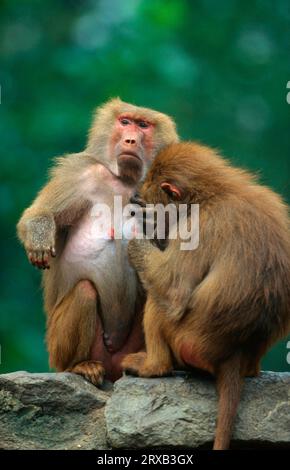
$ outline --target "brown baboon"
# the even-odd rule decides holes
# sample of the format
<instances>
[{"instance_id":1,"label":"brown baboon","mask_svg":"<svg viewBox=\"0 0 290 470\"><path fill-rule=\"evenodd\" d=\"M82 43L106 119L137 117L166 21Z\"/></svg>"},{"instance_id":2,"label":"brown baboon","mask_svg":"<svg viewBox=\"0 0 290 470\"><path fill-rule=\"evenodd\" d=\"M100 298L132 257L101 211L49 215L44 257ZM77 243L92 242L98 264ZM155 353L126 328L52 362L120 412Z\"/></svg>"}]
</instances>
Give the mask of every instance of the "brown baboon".
<instances>
[{"instance_id":1,"label":"brown baboon","mask_svg":"<svg viewBox=\"0 0 290 470\"><path fill-rule=\"evenodd\" d=\"M141 205L163 203L176 205L198 203L200 210L199 231L200 235L198 248L191 251L181 251L181 238L169 239L162 251L154 241L133 239L129 244L129 258L136 269L147 292L144 320L146 351L128 355L121 364L125 370L143 377L167 375L175 366L201 368L216 376L219 395L218 417L214 449L226 449L229 445L232 425L240 398L243 377L258 374L261 358L273 343L289 332L290 318L290 235L288 209L279 196L266 187L257 184L255 177L246 171L234 167L209 148L193 143L176 143L162 150L154 161L140 190L138 201Z\"/></svg>"}]
</instances>

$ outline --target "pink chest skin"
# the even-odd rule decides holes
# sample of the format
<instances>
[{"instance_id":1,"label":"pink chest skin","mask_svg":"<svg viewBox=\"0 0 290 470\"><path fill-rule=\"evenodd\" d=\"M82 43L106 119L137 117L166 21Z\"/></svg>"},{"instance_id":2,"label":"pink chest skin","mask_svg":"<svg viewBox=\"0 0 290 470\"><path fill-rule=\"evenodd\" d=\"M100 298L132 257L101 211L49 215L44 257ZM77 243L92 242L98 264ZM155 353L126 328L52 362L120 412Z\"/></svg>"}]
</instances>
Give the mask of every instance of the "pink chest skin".
<instances>
[{"instance_id":1,"label":"pink chest skin","mask_svg":"<svg viewBox=\"0 0 290 470\"><path fill-rule=\"evenodd\" d=\"M112 249L112 243L115 234L113 226L114 220L114 197L117 196L118 200L117 207L121 208L128 203L130 197L133 193L135 189L126 187L123 183L111 174L111 172L101 165L96 166L98 167L92 169L88 175L86 187L92 206L75 225L70 228L68 239L63 256L65 261L82 263L87 266L88 261L93 263L103 256L103 251L107 250L107 257ZM96 183L94 183L94 176L98 181L103 180L101 191L99 190Z\"/></svg>"}]
</instances>

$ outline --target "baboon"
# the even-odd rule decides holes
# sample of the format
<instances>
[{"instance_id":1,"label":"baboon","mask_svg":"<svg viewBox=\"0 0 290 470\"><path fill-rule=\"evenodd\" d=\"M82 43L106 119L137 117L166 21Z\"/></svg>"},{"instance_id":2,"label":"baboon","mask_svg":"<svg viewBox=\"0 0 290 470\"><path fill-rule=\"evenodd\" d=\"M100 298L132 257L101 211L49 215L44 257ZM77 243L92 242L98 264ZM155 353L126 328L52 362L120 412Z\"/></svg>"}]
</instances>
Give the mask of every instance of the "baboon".
<instances>
[{"instance_id":1,"label":"baboon","mask_svg":"<svg viewBox=\"0 0 290 470\"><path fill-rule=\"evenodd\" d=\"M234 167L210 148L193 143L174 143L163 150L155 158L136 199L146 212L146 204L173 204L178 208L185 203L189 209L192 203L199 204L199 245L194 251L181 250L180 235L175 239L168 238L162 250L153 240L135 239L129 242L129 258L138 273L147 293L144 317L146 352L130 353L121 364L125 370L143 377L169 375L174 367L191 367L206 370L216 377L219 396L218 415L214 449L225 449L229 446L232 426L240 398L243 377L258 375L261 358L274 343L290 331L290 230L288 209L279 196L266 187L258 184L255 177L246 171Z\"/></svg>"},{"instance_id":2,"label":"baboon","mask_svg":"<svg viewBox=\"0 0 290 470\"><path fill-rule=\"evenodd\" d=\"M113 227L108 238L100 238L96 233L98 213L92 216L92 208L98 203L104 203L112 209L115 195L122 196L123 204L127 204L139 180L144 177L150 163L163 147L178 140L174 122L170 117L161 113L113 99L98 109L89 136L87 148L82 152L58 158L51 172L51 179L40 192L31 206L25 210L18 224L18 234L33 265L45 270L43 274L44 299L47 316L47 341L50 365L60 371L69 371L80 374L98 386L105 376L114 381L121 376L120 362L124 354L140 350L144 344L142 328L143 300L139 291L136 275L128 261L126 240L115 239Z\"/></svg>"}]
</instances>

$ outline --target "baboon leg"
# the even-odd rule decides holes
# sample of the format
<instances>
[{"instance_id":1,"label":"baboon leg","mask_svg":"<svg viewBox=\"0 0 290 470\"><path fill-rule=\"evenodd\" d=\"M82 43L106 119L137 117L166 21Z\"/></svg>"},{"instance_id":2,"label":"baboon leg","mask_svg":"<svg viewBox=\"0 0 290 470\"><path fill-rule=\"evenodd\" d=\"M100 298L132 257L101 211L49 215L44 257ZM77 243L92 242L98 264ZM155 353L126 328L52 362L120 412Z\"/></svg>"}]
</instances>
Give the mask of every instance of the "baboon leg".
<instances>
[{"instance_id":1,"label":"baboon leg","mask_svg":"<svg viewBox=\"0 0 290 470\"><path fill-rule=\"evenodd\" d=\"M69 371L82 375L93 383L98 385L102 382L104 373L104 367L100 361L90 361L90 350L98 329L100 335L102 328L101 322L97 314L97 292L92 283L88 280L81 280L75 286L64 298L60 304L49 314L48 323L47 341L51 367L55 367L59 371Z\"/></svg>"},{"instance_id":2,"label":"baboon leg","mask_svg":"<svg viewBox=\"0 0 290 470\"><path fill-rule=\"evenodd\" d=\"M123 359L122 364L123 369L132 374L144 377L147 377L167 375L172 371L173 367L171 353L170 349L163 335L162 320L163 312L157 311L157 307L154 301L149 296L145 305L144 320L144 329L146 345L146 352L139 352L134 354L130 354Z\"/></svg>"}]
</instances>

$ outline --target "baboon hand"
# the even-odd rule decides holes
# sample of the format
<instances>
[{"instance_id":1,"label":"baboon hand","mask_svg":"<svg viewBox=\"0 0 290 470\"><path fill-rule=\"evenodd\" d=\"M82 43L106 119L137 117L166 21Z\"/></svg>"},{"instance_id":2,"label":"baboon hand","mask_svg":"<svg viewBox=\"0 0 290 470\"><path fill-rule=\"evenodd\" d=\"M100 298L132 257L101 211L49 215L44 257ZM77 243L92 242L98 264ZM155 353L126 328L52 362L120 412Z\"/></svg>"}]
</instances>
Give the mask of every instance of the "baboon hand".
<instances>
[{"instance_id":1,"label":"baboon hand","mask_svg":"<svg viewBox=\"0 0 290 470\"><path fill-rule=\"evenodd\" d=\"M32 264L40 269L49 269L49 259L56 256L55 247L55 238L56 228L53 216L47 215L41 215L43 216L38 216L31 219L27 222L27 234L25 247L29 260Z\"/></svg>"}]
</instances>

